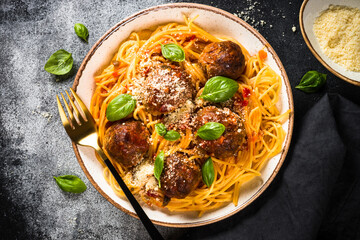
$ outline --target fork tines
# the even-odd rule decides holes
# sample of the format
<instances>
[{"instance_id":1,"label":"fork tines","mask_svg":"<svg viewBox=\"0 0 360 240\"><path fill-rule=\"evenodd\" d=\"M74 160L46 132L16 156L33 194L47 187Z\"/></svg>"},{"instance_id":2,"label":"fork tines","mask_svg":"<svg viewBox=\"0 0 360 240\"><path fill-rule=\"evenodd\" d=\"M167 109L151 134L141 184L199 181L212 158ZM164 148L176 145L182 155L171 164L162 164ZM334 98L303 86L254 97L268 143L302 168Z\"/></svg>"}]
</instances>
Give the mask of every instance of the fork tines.
<instances>
[{"instance_id":1,"label":"fork tines","mask_svg":"<svg viewBox=\"0 0 360 240\"><path fill-rule=\"evenodd\" d=\"M73 98L69 95L68 91L64 90L69 100L71 106L68 104L63 94L61 92L60 94L62 98L69 117L67 117L65 112L62 106L59 96L57 94L57 101L60 117L65 128L69 127L74 128L77 124L79 127L82 123L87 121L86 114L90 114L87 109L85 105L79 97L72 88L70 88ZM73 97L77 101L74 104ZM80 113L79 109L80 107L81 111Z\"/></svg>"}]
</instances>

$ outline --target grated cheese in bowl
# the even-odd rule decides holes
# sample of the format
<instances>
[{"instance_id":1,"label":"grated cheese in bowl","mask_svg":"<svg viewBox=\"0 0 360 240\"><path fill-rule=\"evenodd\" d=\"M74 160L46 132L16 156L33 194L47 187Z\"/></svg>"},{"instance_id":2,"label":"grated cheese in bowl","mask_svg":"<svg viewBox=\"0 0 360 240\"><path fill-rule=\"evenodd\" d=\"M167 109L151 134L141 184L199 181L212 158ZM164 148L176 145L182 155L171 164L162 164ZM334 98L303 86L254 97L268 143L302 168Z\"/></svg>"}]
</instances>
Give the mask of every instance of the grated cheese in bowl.
<instances>
[{"instance_id":1,"label":"grated cheese in bowl","mask_svg":"<svg viewBox=\"0 0 360 240\"><path fill-rule=\"evenodd\" d=\"M360 72L360 11L358 8L336 5L330 5L329 8L321 12L320 16L315 19L313 30L316 37L322 50L325 54L327 56L336 63L348 70L353 71Z\"/></svg>"}]
</instances>

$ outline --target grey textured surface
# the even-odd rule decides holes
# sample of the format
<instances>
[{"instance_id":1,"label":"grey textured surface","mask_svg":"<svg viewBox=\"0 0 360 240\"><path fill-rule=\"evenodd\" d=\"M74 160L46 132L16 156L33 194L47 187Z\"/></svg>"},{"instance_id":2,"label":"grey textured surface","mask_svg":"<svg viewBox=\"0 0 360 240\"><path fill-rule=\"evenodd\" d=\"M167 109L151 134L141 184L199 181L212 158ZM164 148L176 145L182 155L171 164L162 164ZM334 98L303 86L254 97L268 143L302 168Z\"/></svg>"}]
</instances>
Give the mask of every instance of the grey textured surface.
<instances>
[{"instance_id":1,"label":"grey textured surface","mask_svg":"<svg viewBox=\"0 0 360 240\"><path fill-rule=\"evenodd\" d=\"M50 55L58 49L65 49L73 54L75 72L93 44L111 27L125 17L147 7L167 3L163 0L131 1L66 1L48 2L27 0L19 1L3 0L0 4L0 60L1 86L0 90L1 110L0 115L1 153L0 193L1 201L1 238L8 239L149 239L148 235L140 222L117 209L104 199L89 182L79 165L72 150L71 144L60 122L55 101L55 95L73 85L74 75L60 80L43 70L43 66ZM328 73L313 57L303 41L298 24L298 13L301 1L254 1L250 0L234 1L197 1L224 9L241 17L257 28L274 47L284 64L293 88L302 76L306 71L313 69ZM330 74L327 85L320 93L308 95L293 89L297 117L301 116L326 92L337 92L359 104L357 87L340 80ZM222 232L227 232L228 238L238 238L237 234L231 232L231 227L237 224L238 218L231 218L227 222L214 224L208 228L180 229L157 227L165 237L174 239L185 238L220 238ZM88 188L83 194L77 195L64 193L57 186L51 176L74 174L83 179ZM85 23L90 33L88 45L81 41L74 33L73 27L76 22ZM297 31L292 33L291 26L297 26ZM209 228L214 229L206 234Z\"/></svg>"}]
</instances>

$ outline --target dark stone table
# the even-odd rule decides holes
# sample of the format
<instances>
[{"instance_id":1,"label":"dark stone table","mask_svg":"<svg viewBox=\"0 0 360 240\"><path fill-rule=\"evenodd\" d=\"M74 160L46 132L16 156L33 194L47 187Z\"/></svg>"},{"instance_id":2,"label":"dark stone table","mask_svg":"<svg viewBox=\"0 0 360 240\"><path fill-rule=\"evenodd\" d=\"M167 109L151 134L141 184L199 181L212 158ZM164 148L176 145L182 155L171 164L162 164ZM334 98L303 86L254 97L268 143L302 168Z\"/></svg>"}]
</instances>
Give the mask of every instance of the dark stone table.
<instances>
[{"instance_id":1,"label":"dark stone table","mask_svg":"<svg viewBox=\"0 0 360 240\"><path fill-rule=\"evenodd\" d=\"M0 65L1 78L0 98L1 102L0 121L1 150L0 197L0 239L148 239L148 235L140 222L117 209L103 198L90 183L81 169L72 150L71 143L64 130L58 117L55 95L71 86L75 75L58 82L55 77L44 71L44 65L49 56L57 50L63 48L73 53L75 71L80 65L82 60L95 42L112 26L127 16L147 7L172 2L167 0L103 1L88 0L84 1L67 1L45 2L37 0L2 0L0 4ZM270 1L264 0L213 0L196 2L211 5L235 14L245 20L259 31L271 44L284 64L292 86L295 105L295 129L298 120L326 93L338 93L360 105L360 88L338 78L325 69L310 52L303 39L299 28L298 17L301 1L293 0ZM204 227L188 229L179 229L163 227L157 227L166 238L179 239L201 238L206 239L240 239L231 228L241 223L241 219L247 214L240 213L224 221ZM295 89L304 73L310 70L316 70L328 74L327 84L319 93L307 94ZM64 193L57 186L51 176L74 174L82 178L89 188L82 194L78 195ZM90 31L89 44L82 42L74 33L73 27L76 22L83 22ZM262 195L254 204L267 195ZM294 25L297 31L291 30Z\"/></svg>"}]
</instances>

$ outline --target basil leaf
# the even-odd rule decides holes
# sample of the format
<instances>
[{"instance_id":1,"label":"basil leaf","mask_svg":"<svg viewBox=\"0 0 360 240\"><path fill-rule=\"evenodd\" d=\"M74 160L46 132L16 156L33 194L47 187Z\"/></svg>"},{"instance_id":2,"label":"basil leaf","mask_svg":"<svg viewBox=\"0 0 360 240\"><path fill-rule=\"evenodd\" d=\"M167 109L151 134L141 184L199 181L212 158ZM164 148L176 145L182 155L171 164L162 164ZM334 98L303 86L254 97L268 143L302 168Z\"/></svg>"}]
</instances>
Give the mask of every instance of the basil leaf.
<instances>
[{"instance_id":1,"label":"basil leaf","mask_svg":"<svg viewBox=\"0 0 360 240\"><path fill-rule=\"evenodd\" d=\"M208 101L210 101L216 103L223 102L231 98L237 91L239 87L239 84L235 81L229 78L228 78L221 76L215 76L208 80L205 85L204 89L200 97L198 98L202 98Z\"/></svg>"},{"instance_id":2,"label":"basil leaf","mask_svg":"<svg viewBox=\"0 0 360 240\"><path fill-rule=\"evenodd\" d=\"M120 95L114 98L108 105L106 111L106 116L109 121L116 121L124 118L128 116L135 108L136 104L136 100L131 95L127 94L120 94Z\"/></svg>"},{"instance_id":3,"label":"basil leaf","mask_svg":"<svg viewBox=\"0 0 360 240\"><path fill-rule=\"evenodd\" d=\"M199 128L196 135L205 140L215 140L219 138L224 132L225 131L225 127L223 124L215 122L209 122Z\"/></svg>"},{"instance_id":4,"label":"basil leaf","mask_svg":"<svg viewBox=\"0 0 360 240\"><path fill-rule=\"evenodd\" d=\"M312 93L316 92L325 84L327 76L326 74L320 73L316 71L308 71L302 78L299 84L294 88L296 88L307 93Z\"/></svg>"},{"instance_id":5,"label":"basil leaf","mask_svg":"<svg viewBox=\"0 0 360 240\"><path fill-rule=\"evenodd\" d=\"M88 42L87 39L89 35L88 29L82 24L80 23L76 23L74 26L75 33L76 33L78 37L82 38L85 42Z\"/></svg>"},{"instance_id":6,"label":"basil leaf","mask_svg":"<svg viewBox=\"0 0 360 240\"><path fill-rule=\"evenodd\" d=\"M63 191L75 193L80 193L84 192L87 188L83 181L79 178L77 176L71 175L62 175L64 176L55 177L54 175L54 179L55 179L57 184Z\"/></svg>"},{"instance_id":7,"label":"basil leaf","mask_svg":"<svg viewBox=\"0 0 360 240\"><path fill-rule=\"evenodd\" d=\"M164 136L165 139L169 141L174 141L180 138L180 134L177 131L171 130L167 132Z\"/></svg>"},{"instance_id":8,"label":"basil leaf","mask_svg":"<svg viewBox=\"0 0 360 240\"><path fill-rule=\"evenodd\" d=\"M173 43L168 43L170 44L161 45L161 48L162 54L165 58L170 60L172 61L181 62L185 60L185 53L183 49L178 45Z\"/></svg>"},{"instance_id":9,"label":"basil leaf","mask_svg":"<svg viewBox=\"0 0 360 240\"><path fill-rule=\"evenodd\" d=\"M50 73L56 75L64 75L68 73L72 69L73 65L73 61L72 54L62 49L60 49L51 55L44 67L45 70Z\"/></svg>"},{"instance_id":10,"label":"basil leaf","mask_svg":"<svg viewBox=\"0 0 360 240\"><path fill-rule=\"evenodd\" d=\"M160 151L160 152L156 157L154 165L154 175L155 177L158 181L159 185L159 187L161 187L160 178L162 172L164 167L164 151Z\"/></svg>"},{"instance_id":11,"label":"basil leaf","mask_svg":"<svg viewBox=\"0 0 360 240\"><path fill-rule=\"evenodd\" d=\"M167 130L164 124L160 123L159 123L155 125L155 129L157 133L161 136L164 136L167 132Z\"/></svg>"},{"instance_id":12,"label":"basil leaf","mask_svg":"<svg viewBox=\"0 0 360 240\"><path fill-rule=\"evenodd\" d=\"M214 181L215 177L215 173L213 163L211 157L209 157L203 165L202 168L202 178L203 182L208 186L206 187L210 187Z\"/></svg>"}]
</instances>

